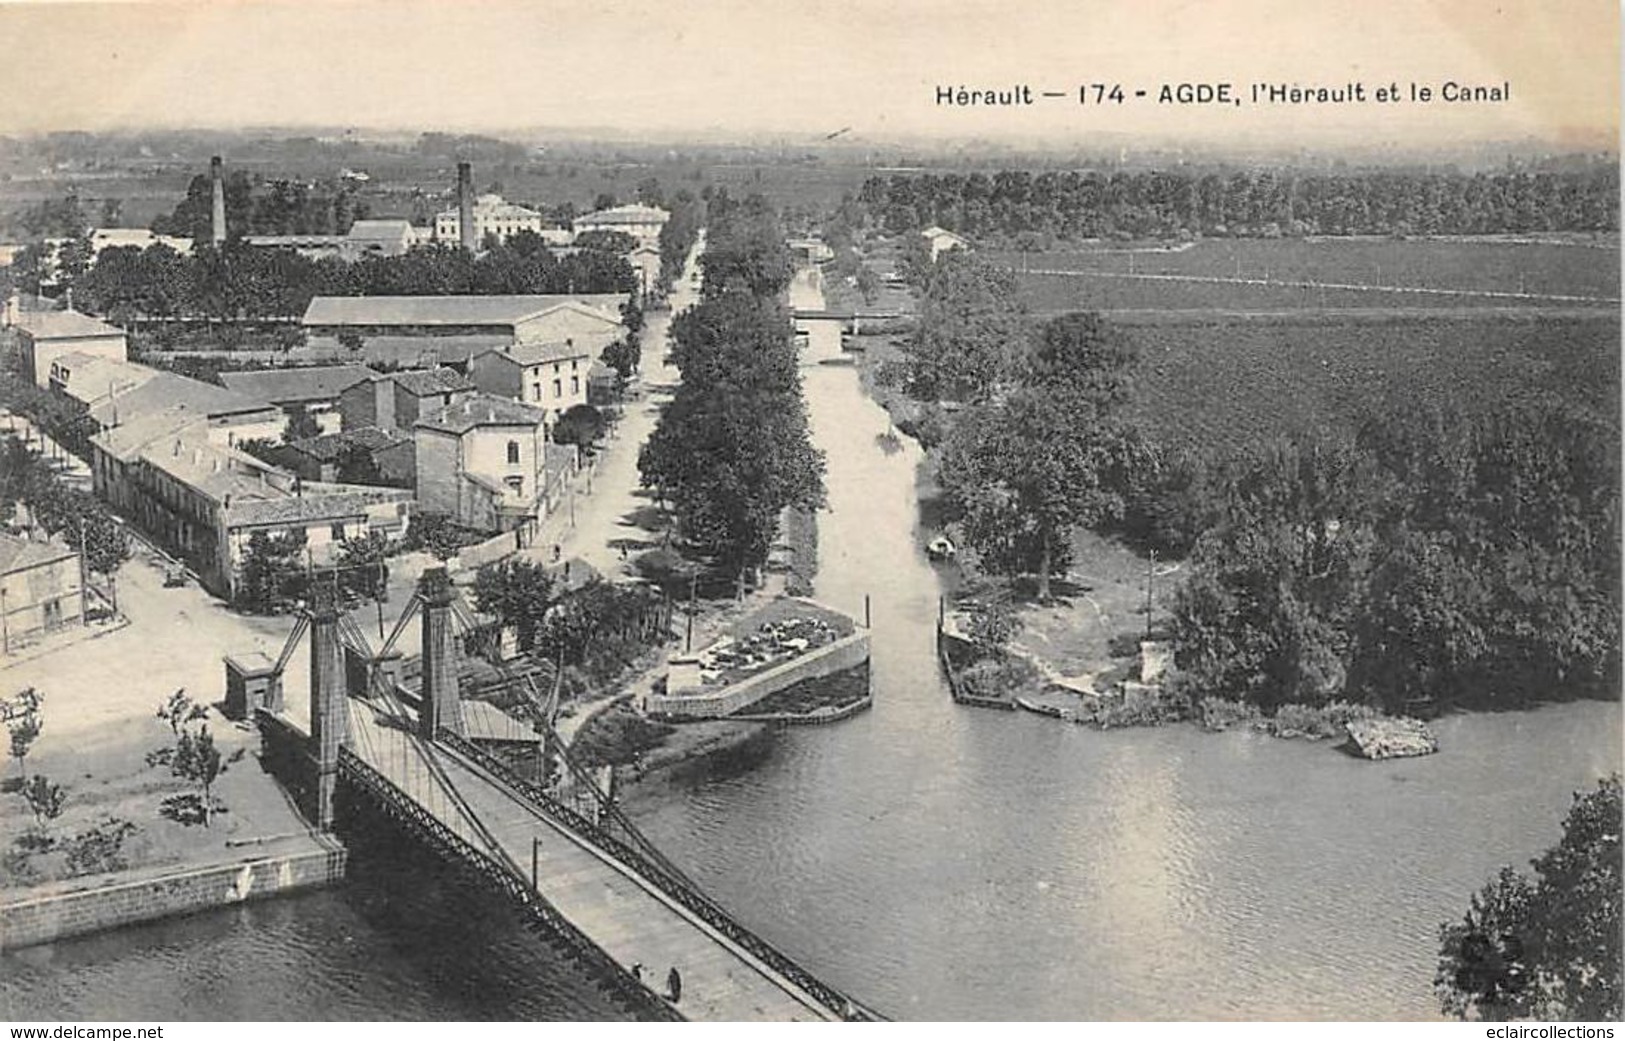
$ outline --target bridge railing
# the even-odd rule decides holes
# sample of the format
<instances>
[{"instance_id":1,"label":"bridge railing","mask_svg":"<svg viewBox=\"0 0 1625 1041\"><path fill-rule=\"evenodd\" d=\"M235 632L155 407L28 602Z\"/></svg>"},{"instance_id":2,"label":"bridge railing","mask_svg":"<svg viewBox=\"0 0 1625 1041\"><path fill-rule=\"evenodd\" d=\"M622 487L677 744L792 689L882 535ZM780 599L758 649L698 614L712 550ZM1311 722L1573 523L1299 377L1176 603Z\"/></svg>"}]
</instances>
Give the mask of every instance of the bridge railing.
<instances>
[{"instance_id":1,"label":"bridge railing","mask_svg":"<svg viewBox=\"0 0 1625 1041\"><path fill-rule=\"evenodd\" d=\"M843 1019L855 1021L874 1021L886 1018L822 982L781 951L748 929L671 865L663 855L647 856L642 848L650 845L624 818L619 819L623 828L638 835L635 846L571 807L556 801L549 793L508 766L505 762L456 734L442 730L436 740L471 761L499 781L638 872L663 893Z\"/></svg>"},{"instance_id":2,"label":"bridge railing","mask_svg":"<svg viewBox=\"0 0 1625 1041\"><path fill-rule=\"evenodd\" d=\"M349 749L340 749L339 766L388 814L420 833L440 854L461 862L523 906L525 912L546 926L557 942L625 1002L662 1020L682 1021L683 1017L649 988L628 975L613 958L556 909L517 873L473 846Z\"/></svg>"}]
</instances>

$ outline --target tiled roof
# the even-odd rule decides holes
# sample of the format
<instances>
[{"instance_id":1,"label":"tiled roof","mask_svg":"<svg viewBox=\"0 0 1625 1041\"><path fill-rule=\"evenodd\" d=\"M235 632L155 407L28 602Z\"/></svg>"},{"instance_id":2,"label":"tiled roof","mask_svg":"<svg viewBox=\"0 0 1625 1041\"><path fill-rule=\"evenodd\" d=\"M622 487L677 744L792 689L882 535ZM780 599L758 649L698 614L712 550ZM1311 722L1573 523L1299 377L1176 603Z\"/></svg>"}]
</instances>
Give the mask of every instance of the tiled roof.
<instances>
[{"instance_id":1,"label":"tiled roof","mask_svg":"<svg viewBox=\"0 0 1625 1041\"><path fill-rule=\"evenodd\" d=\"M136 363L76 351L59 357L54 364L66 370L68 375L66 389L71 396L86 402L96 401L143 385L160 374L158 370Z\"/></svg>"},{"instance_id":2,"label":"tiled roof","mask_svg":"<svg viewBox=\"0 0 1625 1041\"><path fill-rule=\"evenodd\" d=\"M360 355L369 364L393 364L416 367L452 364L464 365L473 357L514 342L513 334L492 333L488 334L426 335L366 335ZM304 349L314 357L347 356L334 336L310 336ZM294 353L297 357L301 349L296 348Z\"/></svg>"},{"instance_id":3,"label":"tiled roof","mask_svg":"<svg viewBox=\"0 0 1625 1041\"><path fill-rule=\"evenodd\" d=\"M60 560L72 558L75 554L72 549L54 541L40 542L0 533L0 574L10 574Z\"/></svg>"},{"instance_id":4,"label":"tiled roof","mask_svg":"<svg viewBox=\"0 0 1625 1041\"><path fill-rule=\"evenodd\" d=\"M258 399L278 404L335 399L343 389L373 377L375 373L365 366L330 366L305 367L236 372L222 372L220 378L227 388Z\"/></svg>"},{"instance_id":5,"label":"tiled roof","mask_svg":"<svg viewBox=\"0 0 1625 1041\"><path fill-rule=\"evenodd\" d=\"M394 373L388 377L410 393L420 397L442 394L476 390L474 382L466 376L448 368L437 368L430 370L417 370Z\"/></svg>"},{"instance_id":6,"label":"tiled roof","mask_svg":"<svg viewBox=\"0 0 1625 1041\"><path fill-rule=\"evenodd\" d=\"M228 527L258 526L345 520L367 516L370 507L385 503L410 501L412 493L406 490L381 488L357 489L349 485L345 491L325 492L306 483L303 495L266 499L233 500L225 513Z\"/></svg>"},{"instance_id":7,"label":"tiled roof","mask_svg":"<svg viewBox=\"0 0 1625 1041\"><path fill-rule=\"evenodd\" d=\"M520 366L526 366L540 363L588 357L590 353L588 349L566 342L564 343L523 343L489 353Z\"/></svg>"},{"instance_id":8,"label":"tiled roof","mask_svg":"<svg viewBox=\"0 0 1625 1041\"><path fill-rule=\"evenodd\" d=\"M144 462L220 503L246 498L273 499L288 495L294 480L293 475L239 451L212 444L199 438L156 439L141 450L140 457Z\"/></svg>"},{"instance_id":9,"label":"tiled roof","mask_svg":"<svg viewBox=\"0 0 1625 1041\"><path fill-rule=\"evenodd\" d=\"M92 437L91 441L113 458L126 462L133 458L150 443L160 438L178 435L192 427L206 425L208 416L182 404L154 412L136 415L119 425L105 430Z\"/></svg>"},{"instance_id":10,"label":"tiled roof","mask_svg":"<svg viewBox=\"0 0 1625 1041\"><path fill-rule=\"evenodd\" d=\"M47 339L125 336L124 330L73 310L27 312L21 317L20 324L34 340Z\"/></svg>"},{"instance_id":11,"label":"tiled roof","mask_svg":"<svg viewBox=\"0 0 1625 1041\"><path fill-rule=\"evenodd\" d=\"M533 294L524 295L369 296L355 297L316 296L312 299L301 321L305 326L510 326L568 302L576 302L600 309L618 308L626 294Z\"/></svg>"},{"instance_id":12,"label":"tiled roof","mask_svg":"<svg viewBox=\"0 0 1625 1041\"><path fill-rule=\"evenodd\" d=\"M361 239L376 239L389 240L404 239L413 233L412 224L404 219L370 219L353 221L346 237L352 240Z\"/></svg>"},{"instance_id":13,"label":"tiled roof","mask_svg":"<svg viewBox=\"0 0 1625 1041\"><path fill-rule=\"evenodd\" d=\"M409 438L382 430L376 427L362 427L351 430L321 435L296 441L290 447L323 462L337 462L346 446L357 445L370 453L406 442Z\"/></svg>"},{"instance_id":14,"label":"tiled roof","mask_svg":"<svg viewBox=\"0 0 1625 1041\"><path fill-rule=\"evenodd\" d=\"M459 435L480 426L534 426L542 424L546 415L545 411L510 399L483 394L478 394L444 407L436 413L417 422L416 427L447 432Z\"/></svg>"},{"instance_id":15,"label":"tiled roof","mask_svg":"<svg viewBox=\"0 0 1625 1041\"><path fill-rule=\"evenodd\" d=\"M133 418L161 411L181 405L202 416L217 417L264 411L271 409L269 402L223 387L167 372L160 372L140 386L101 402L90 408L90 415L103 426L126 423Z\"/></svg>"}]
</instances>

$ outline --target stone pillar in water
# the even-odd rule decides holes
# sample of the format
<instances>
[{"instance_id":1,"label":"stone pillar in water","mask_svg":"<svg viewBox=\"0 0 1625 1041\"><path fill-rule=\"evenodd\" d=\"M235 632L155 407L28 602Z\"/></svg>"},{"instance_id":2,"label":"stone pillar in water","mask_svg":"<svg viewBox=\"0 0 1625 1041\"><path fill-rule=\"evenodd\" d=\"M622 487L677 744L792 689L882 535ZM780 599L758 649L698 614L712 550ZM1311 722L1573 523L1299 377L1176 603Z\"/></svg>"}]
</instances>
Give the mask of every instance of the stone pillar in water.
<instances>
[{"instance_id":1,"label":"stone pillar in water","mask_svg":"<svg viewBox=\"0 0 1625 1041\"><path fill-rule=\"evenodd\" d=\"M337 632L338 614L335 589L317 582L312 591L310 642L311 737L316 769L316 823L322 830L331 830L334 819L334 796L337 777L339 748L349 744L348 706L342 654Z\"/></svg>"},{"instance_id":2,"label":"stone pillar in water","mask_svg":"<svg viewBox=\"0 0 1625 1041\"><path fill-rule=\"evenodd\" d=\"M439 729L445 728L459 735L464 733L460 704L456 660L456 639L451 623L452 586L447 571L443 567L426 569L420 579L419 592L422 602L422 649L423 659L420 713L420 734L432 740Z\"/></svg>"}]
</instances>

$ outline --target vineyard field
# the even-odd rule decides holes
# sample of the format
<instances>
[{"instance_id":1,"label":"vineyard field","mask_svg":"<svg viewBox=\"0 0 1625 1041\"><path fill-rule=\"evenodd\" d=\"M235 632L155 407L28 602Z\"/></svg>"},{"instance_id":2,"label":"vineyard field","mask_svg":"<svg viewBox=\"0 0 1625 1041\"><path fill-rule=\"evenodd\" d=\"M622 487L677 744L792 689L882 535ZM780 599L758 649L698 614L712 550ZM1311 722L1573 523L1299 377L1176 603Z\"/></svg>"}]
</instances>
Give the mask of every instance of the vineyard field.
<instances>
[{"instance_id":1,"label":"vineyard field","mask_svg":"<svg viewBox=\"0 0 1625 1041\"><path fill-rule=\"evenodd\" d=\"M1312 433L1346 437L1385 405L1422 401L1449 403L1473 415L1493 411L1520 401L1563 399L1619 420L1620 321L1617 315L1505 317L1486 313L1484 317L1380 316L1329 321L1320 316L1151 323L1123 327L1140 351L1132 410L1159 442L1212 457L1254 450L1276 437Z\"/></svg>"}]
</instances>

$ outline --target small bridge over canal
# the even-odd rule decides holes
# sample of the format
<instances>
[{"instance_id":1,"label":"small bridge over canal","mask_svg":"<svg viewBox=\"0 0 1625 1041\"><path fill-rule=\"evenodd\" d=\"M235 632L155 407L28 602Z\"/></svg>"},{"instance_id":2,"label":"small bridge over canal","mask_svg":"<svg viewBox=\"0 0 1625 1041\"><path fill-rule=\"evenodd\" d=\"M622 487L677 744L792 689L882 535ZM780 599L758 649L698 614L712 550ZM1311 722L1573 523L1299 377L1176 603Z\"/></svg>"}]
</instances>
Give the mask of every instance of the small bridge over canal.
<instances>
[{"instance_id":1,"label":"small bridge over canal","mask_svg":"<svg viewBox=\"0 0 1625 1041\"><path fill-rule=\"evenodd\" d=\"M475 620L441 568L429 570L387 642L374 651L359 626L337 609L332 590L318 589L277 664L259 672L260 686L242 694L243 675L229 676L266 735L268 759L292 784L314 821L331 830L339 807L375 810L434 851L508 897L530 926L564 948L631 1010L647 1017L709 1021L869 1020L883 1018L821 981L721 908L637 831L592 774L576 765L551 725L557 708L557 684L543 694L532 675L505 674L509 694L529 701L538 719L541 769L527 769L468 730L459 689L458 655ZM297 642L309 634L311 722L308 733L283 711L279 676ZM403 659L392 647L416 617L422 632L421 681L415 691L403 679ZM681 972L681 997L673 1002L664 988L669 966Z\"/></svg>"}]
</instances>

